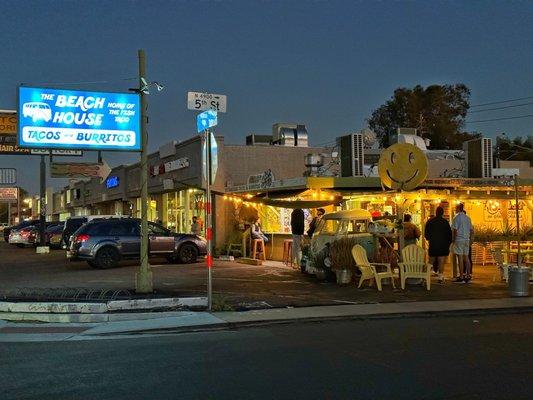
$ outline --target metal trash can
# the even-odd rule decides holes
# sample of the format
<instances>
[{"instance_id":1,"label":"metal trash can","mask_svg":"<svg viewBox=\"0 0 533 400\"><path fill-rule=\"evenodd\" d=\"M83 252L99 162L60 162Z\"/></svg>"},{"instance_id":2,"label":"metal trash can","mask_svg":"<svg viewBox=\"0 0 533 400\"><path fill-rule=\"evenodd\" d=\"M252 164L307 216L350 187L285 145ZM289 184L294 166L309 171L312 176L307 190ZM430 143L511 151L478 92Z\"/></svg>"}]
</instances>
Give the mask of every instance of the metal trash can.
<instances>
[{"instance_id":1,"label":"metal trash can","mask_svg":"<svg viewBox=\"0 0 533 400\"><path fill-rule=\"evenodd\" d=\"M509 286L509 292L510 296L515 297L522 297L529 296L529 285L530 269L527 267L509 266L509 272L508 270L509 278L508 282Z\"/></svg>"}]
</instances>

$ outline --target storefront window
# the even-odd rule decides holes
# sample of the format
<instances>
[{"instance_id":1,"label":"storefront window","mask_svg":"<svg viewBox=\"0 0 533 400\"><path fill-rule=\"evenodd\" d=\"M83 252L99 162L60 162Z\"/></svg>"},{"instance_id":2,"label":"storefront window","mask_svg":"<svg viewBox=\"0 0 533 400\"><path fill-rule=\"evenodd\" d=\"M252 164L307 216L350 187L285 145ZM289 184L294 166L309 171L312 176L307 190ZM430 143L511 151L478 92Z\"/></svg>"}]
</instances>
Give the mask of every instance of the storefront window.
<instances>
[{"instance_id":1,"label":"storefront window","mask_svg":"<svg viewBox=\"0 0 533 400\"><path fill-rule=\"evenodd\" d=\"M262 227L264 232L273 233L291 233L291 214L293 209L284 208L260 205L257 205L258 215L262 222ZM312 218L309 210L304 208L305 226L304 233L309 229L309 224Z\"/></svg>"},{"instance_id":2,"label":"storefront window","mask_svg":"<svg viewBox=\"0 0 533 400\"><path fill-rule=\"evenodd\" d=\"M205 198L203 190L192 189L184 190L167 193L163 195L164 223L167 228L175 232L187 233L191 232L192 218L197 217L198 221L202 227L202 231L205 227L205 217L204 204Z\"/></svg>"},{"instance_id":3,"label":"storefront window","mask_svg":"<svg viewBox=\"0 0 533 400\"><path fill-rule=\"evenodd\" d=\"M150 221L155 222L159 220L159 215L157 207L157 201L154 197L150 196L148 202L147 219ZM141 218L142 214L141 213L141 200L142 199L138 198L136 200L136 204L134 216L137 218Z\"/></svg>"}]
</instances>

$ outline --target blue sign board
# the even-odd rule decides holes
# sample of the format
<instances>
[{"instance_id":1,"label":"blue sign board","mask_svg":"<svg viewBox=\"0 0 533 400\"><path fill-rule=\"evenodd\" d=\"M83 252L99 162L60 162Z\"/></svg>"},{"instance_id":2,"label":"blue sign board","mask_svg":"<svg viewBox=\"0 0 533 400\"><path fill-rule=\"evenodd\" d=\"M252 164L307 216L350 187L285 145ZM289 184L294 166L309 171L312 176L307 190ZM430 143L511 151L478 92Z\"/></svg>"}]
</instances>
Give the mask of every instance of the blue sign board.
<instances>
[{"instance_id":1,"label":"blue sign board","mask_svg":"<svg viewBox=\"0 0 533 400\"><path fill-rule=\"evenodd\" d=\"M198 133L199 133L207 129L217 125L217 112L212 110L208 110L198 114L197 119L197 129Z\"/></svg>"},{"instance_id":2,"label":"blue sign board","mask_svg":"<svg viewBox=\"0 0 533 400\"><path fill-rule=\"evenodd\" d=\"M140 99L139 94L96 92L39 88L20 87L19 92L18 121L19 121L18 138L19 146L26 148L108 150L141 151L140 116Z\"/></svg>"},{"instance_id":3,"label":"blue sign board","mask_svg":"<svg viewBox=\"0 0 533 400\"><path fill-rule=\"evenodd\" d=\"M118 176L111 176L106 179L106 188L111 189L119 186L120 181Z\"/></svg>"}]
</instances>

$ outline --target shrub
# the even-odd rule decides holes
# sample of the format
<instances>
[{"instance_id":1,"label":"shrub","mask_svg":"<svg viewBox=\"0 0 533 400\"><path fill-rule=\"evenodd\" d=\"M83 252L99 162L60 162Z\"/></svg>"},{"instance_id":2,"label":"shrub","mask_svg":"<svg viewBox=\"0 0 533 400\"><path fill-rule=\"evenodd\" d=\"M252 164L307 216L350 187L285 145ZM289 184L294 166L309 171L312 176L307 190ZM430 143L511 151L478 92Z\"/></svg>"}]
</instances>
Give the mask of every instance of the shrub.
<instances>
[{"instance_id":1,"label":"shrub","mask_svg":"<svg viewBox=\"0 0 533 400\"><path fill-rule=\"evenodd\" d=\"M348 269L354 271L356 270L356 266L355 261L352 254L352 249L354 245L359 243L358 238L353 238L348 237L335 240L330 246L331 270L339 270Z\"/></svg>"}]
</instances>

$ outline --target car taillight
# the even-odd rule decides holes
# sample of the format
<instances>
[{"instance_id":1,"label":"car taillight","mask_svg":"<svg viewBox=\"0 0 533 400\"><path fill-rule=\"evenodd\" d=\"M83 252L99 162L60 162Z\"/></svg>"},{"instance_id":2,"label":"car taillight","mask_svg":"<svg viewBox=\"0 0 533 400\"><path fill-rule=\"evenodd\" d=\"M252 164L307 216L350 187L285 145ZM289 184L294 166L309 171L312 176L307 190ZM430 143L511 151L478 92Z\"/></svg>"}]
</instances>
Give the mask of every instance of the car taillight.
<instances>
[{"instance_id":1,"label":"car taillight","mask_svg":"<svg viewBox=\"0 0 533 400\"><path fill-rule=\"evenodd\" d=\"M80 234L75 237L75 243L81 243L86 241L89 240L90 236L87 234Z\"/></svg>"},{"instance_id":2,"label":"car taillight","mask_svg":"<svg viewBox=\"0 0 533 400\"><path fill-rule=\"evenodd\" d=\"M21 230L20 233L21 236L25 238L29 237L31 232L32 231L25 230Z\"/></svg>"}]
</instances>

